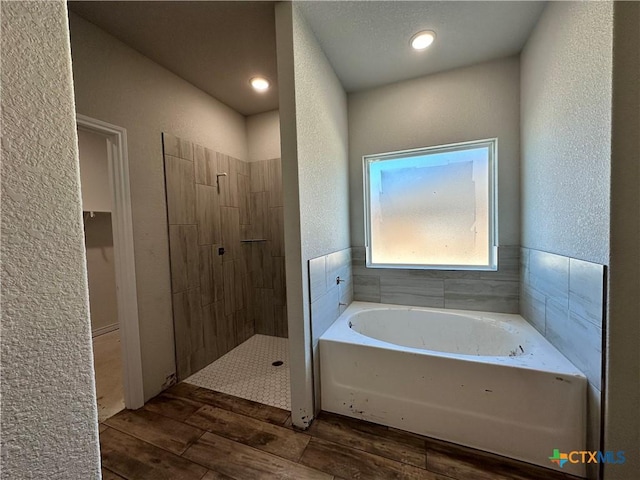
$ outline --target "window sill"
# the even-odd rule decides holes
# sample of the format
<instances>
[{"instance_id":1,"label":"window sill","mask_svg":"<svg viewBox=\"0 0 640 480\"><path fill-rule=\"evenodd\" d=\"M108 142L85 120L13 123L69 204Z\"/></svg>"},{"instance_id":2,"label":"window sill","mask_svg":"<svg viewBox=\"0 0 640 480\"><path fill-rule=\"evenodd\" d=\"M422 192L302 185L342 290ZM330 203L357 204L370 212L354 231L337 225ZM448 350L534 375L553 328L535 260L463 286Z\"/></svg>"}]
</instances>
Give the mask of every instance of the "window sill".
<instances>
[{"instance_id":1,"label":"window sill","mask_svg":"<svg viewBox=\"0 0 640 480\"><path fill-rule=\"evenodd\" d=\"M498 266L485 266L463 265L458 266L450 265L418 265L396 264L374 264L366 263L365 266L370 269L385 269L408 270L422 270L445 271L498 271Z\"/></svg>"}]
</instances>

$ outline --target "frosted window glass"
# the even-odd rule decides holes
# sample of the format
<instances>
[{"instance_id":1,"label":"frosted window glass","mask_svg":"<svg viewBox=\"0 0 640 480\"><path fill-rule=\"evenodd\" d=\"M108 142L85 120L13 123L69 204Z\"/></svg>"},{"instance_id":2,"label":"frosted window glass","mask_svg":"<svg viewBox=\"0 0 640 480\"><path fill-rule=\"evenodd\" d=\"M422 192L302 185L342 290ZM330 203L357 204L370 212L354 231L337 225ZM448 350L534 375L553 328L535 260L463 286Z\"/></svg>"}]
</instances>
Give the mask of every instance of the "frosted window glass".
<instances>
[{"instance_id":1,"label":"frosted window glass","mask_svg":"<svg viewBox=\"0 0 640 480\"><path fill-rule=\"evenodd\" d=\"M398 265L415 266L489 268L493 267L493 236L492 173L494 141L485 141L451 147L431 148L411 153L366 157L368 180L368 264L373 265Z\"/></svg>"}]
</instances>

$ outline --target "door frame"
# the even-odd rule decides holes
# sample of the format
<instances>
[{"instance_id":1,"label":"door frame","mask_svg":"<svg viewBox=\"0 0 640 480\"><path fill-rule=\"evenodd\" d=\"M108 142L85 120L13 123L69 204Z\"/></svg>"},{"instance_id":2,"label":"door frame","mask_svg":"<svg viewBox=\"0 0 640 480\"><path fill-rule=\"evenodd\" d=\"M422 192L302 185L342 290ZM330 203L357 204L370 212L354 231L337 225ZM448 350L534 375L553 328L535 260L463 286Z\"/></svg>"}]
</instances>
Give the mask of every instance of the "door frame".
<instances>
[{"instance_id":1,"label":"door frame","mask_svg":"<svg viewBox=\"0 0 640 480\"><path fill-rule=\"evenodd\" d=\"M117 306L122 352L124 398L125 408L136 409L144 406L144 398L136 281L129 170L126 129L80 114L76 114L78 129L99 134L106 138L108 154L108 166L110 189L112 200L112 222L114 249Z\"/></svg>"}]
</instances>

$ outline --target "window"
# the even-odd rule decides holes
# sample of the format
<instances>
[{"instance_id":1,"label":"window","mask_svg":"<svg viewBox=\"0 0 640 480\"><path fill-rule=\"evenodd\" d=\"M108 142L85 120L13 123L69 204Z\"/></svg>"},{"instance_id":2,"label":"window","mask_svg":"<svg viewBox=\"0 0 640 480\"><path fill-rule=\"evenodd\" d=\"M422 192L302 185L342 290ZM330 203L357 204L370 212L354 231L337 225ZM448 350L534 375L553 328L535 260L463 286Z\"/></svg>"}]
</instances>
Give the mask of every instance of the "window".
<instances>
[{"instance_id":1,"label":"window","mask_svg":"<svg viewBox=\"0 0 640 480\"><path fill-rule=\"evenodd\" d=\"M444 269L497 270L495 241L496 216L495 188L497 139L491 139L390 153L364 156L365 180L365 215L368 267Z\"/></svg>"}]
</instances>

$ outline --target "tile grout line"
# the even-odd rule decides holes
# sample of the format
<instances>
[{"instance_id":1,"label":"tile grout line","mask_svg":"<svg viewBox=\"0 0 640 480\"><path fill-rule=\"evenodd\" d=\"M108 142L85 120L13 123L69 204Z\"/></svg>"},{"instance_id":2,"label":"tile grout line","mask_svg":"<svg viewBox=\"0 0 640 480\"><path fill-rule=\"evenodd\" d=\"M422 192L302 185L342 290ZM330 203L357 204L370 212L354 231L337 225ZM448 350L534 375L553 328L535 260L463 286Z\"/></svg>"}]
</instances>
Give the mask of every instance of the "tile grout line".
<instances>
[{"instance_id":1,"label":"tile grout line","mask_svg":"<svg viewBox=\"0 0 640 480\"><path fill-rule=\"evenodd\" d=\"M179 420L164 413L153 410L147 409L146 404L143 406L136 410L129 410L132 412L137 412L141 410L145 410L147 412L153 413L161 416L168 419L173 420L180 423L186 424L184 420ZM198 407L196 411L200 409L203 406L207 404L203 404L199 407ZM191 417L194 414L190 414L185 420ZM186 400L190 400L183 397L177 397L179 398L183 398Z\"/></svg>"},{"instance_id":2,"label":"tile grout line","mask_svg":"<svg viewBox=\"0 0 640 480\"><path fill-rule=\"evenodd\" d=\"M301 432L293 431L295 434L308 436L310 440L306 443L305 447L297 460L294 461L275 453L260 449L241 441L236 440L218 432L207 429L200 429L204 432L183 451L180 456L192 462L194 461L183 456L184 454L207 433L220 436L237 444L243 445L258 451L264 452L284 460L299 464L306 467L306 465L299 463L310 442L313 437L312 435L305 432ZM210 405L204 405L182 422L183 424L190 426L194 426L186 422L187 420L195 415L201 409L206 406L226 411L257 421L266 425L270 425L277 428L282 428L288 431L292 431L282 425L273 424L253 417L221 408ZM210 467L205 467L210 470ZM198 464L203 466L202 464Z\"/></svg>"},{"instance_id":3,"label":"tile grout line","mask_svg":"<svg viewBox=\"0 0 640 480\"><path fill-rule=\"evenodd\" d=\"M235 444L241 445L254 451L260 454L264 454L269 456L274 457L282 461L300 465L305 467L311 469L325 473L328 473L313 467L310 467L300 463L300 462L291 460L280 456L271 452L265 451L244 443L230 439L226 437L215 432L205 431L205 433L209 433L212 435L217 436L230 441ZM180 455L180 457L188 461L208 469L216 472L221 474L223 473L212 469L204 464L200 463L196 460L189 459ZM185 452L190 449L194 445L191 445Z\"/></svg>"},{"instance_id":4,"label":"tile grout line","mask_svg":"<svg viewBox=\"0 0 640 480\"><path fill-rule=\"evenodd\" d=\"M123 430L122 428L109 425L107 426L116 431L129 436L143 442L156 448L158 448L168 453L181 457L191 446L195 441L187 445L187 446L181 453L177 453L166 448L155 444L147 440L142 438L135 434L129 431ZM197 438L200 439L208 431L176 420L169 417L163 416L164 418L168 418L181 424L187 427L199 430L203 430L203 433Z\"/></svg>"},{"instance_id":5,"label":"tile grout line","mask_svg":"<svg viewBox=\"0 0 640 480\"><path fill-rule=\"evenodd\" d=\"M145 444L150 447L158 449L167 454L172 455L176 457L182 458L183 453L178 454L167 449L153 444L146 440L138 437L128 432L120 430L120 429L109 426L109 427L118 432L141 442ZM192 461L191 460L184 458L184 460ZM118 474L115 471L114 473ZM185 451L189 449L187 448ZM117 474L121 476L123 475ZM104 468L106 467L101 467Z\"/></svg>"},{"instance_id":6,"label":"tile grout line","mask_svg":"<svg viewBox=\"0 0 640 480\"><path fill-rule=\"evenodd\" d=\"M200 428L188 423L187 424L187 420L197 414L201 409L205 407L209 407L215 409L220 410L264 424L272 427L284 429L288 432L292 431L297 434L304 434L304 432L299 432L290 429L284 426L284 424L277 424L273 423L253 417L253 416L216 406L207 404L205 404L195 412L186 419L183 423L188 426L205 430L205 433L211 433L244 445L252 446L240 441L234 440L221 433L212 430ZM276 454L272 455L280 456Z\"/></svg>"},{"instance_id":7,"label":"tile grout line","mask_svg":"<svg viewBox=\"0 0 640 480\"><path fill-rule=\"evenodd\" d=\"M424 444L423 448L425 457L425 466L423 467L414 464L380 453L375 453L359 447L343 443L337 440L330 440L323 437L308 433L309 429L307 431L301 432L317 439L329 442L361 452L373 455L400 463L400 464L412 466L424 470L428 470L426 467L426 459L427 455L426 448L426 440L421 439ZM354 430L355 432L373 436L379 439L385 439L385 436L357 430ZM323 421L322 419L316 418L313 422ZM406 445L402 442L397 442L403 445Z\"/></svg>"},{"instance_id":8,"label":"tile grout line","mask_svg":"<svg viewBox=\"0 0 640 480\"><path fill-rule=\"evenodd\" d=\"M375 453L359 447L340 442L335 440L331 440L321 437L316 436L312 434L308 434L312 439L314 438L326 442L331 443L338 446L349 449L369 455L380 458L385 459L389 461L394 462L400 465L404 465L412 467L432 473L437 473L429 471L426 467L426 451L425 454L425 466L423 467L386 455L382 453ZM384 437L373 434L371 434L379 438L384 439ZM311 442L311 440L304 449L303 456L306 449Z\"/></svg>"},{"instance_id":9,"label":"tile grout line","mask_svg":"<svg viewBox=\"0 0 640 480\"><path fill-rule=\"evenodd\" d=\"M291 420L291 413L289 413L289 414L282 423L281 426L285 428L290 428L286 426L287 422ZM293 423L291 423L291 429L293 429Z\"/></svg>"},{"instance_id":10,"label":"tile grout line","mask_svg":"<svg viewBox=\"0 0 640 480\"><path fill-rule=\"evenodd\" d=\"M313 439L313 436L308 436L310 437L309 440L305 446L305 447L296 462L297 463L301 465L305 465L301 463L301 461L310 444L312 439Z\"/></svg>"},{"instance_id":11,"label":"tile grout line","mask_svg":"<svg viewBox=\"0 0 640 480\"><path fill-rule=\"evenodd\" d=\"M429 451L428 444L426 440L423 440L423 446L425 454L425 470L430 471L429 468ZM434 473L436 472L431 472Z\"/></svg>"},{"instance_id":12,"label":"tile grout line","mask_svg":"<svg viewBox=\"0 0 640 480\"><path fill-rule=\"evenodd\" d=\"M201 476L199 480L201 480L205 478L211 470L212 469L206 468L205 472L202 477ZM218 471L217 473L219 473Z\"/></svg>"},{"instance_id":13,"label":"tile grout line","mask_svg":"<svg viewBox=\"0 0 640 480\"><path fill-rule=\"evenodd\" d=\"M153 447L158 448L166 452L177 456L181 456L181 454L177 454L166 449L153 444L146 440L141 438L130 432L122 430L121 428L116 427L109 425L108 426L108 427L118 432L133 438Z\"/></svg>"},{"instance_id":14,"label":"tile grout line","mask_svg":"<svg viewBox=\"0 0 640 480\"><path fill-rule=\"evenodd\" d=\"M189 418L204 406L208 406L214 408L216 408L253 419L265 423L286 428L284 425L289 417L288 417L281 423L272 423L234 410L217 404L208 403L192 396L187 397L174 395L175 394L166 394L170 397L193 401L202 404L196 411L187 418ZM237 397L233 395L203 387L195 386L199 389L218 394L236 398L257 404L259 406L263 406L287 412L291 415L289 410L258 402L248 399Z\"/></svg>"},{"instance_id":15,"label":"tile grout line","mask_svg":"<svg viewBox=\"0 0 640 480\"><path fill-rule=\"evenodd\" d=\"M186 460L193 461L183 456L191 447L201 440L204 435L210 431L206 429L199 429L203 431L201 435L187 446L184 451L180 454L180 457L185 458L185 461ZM186 420L187 420L197 413L195 412L186 419L185 420L185 421L180 423L186 424L184 425L193 426L188 424L187 425ZM210 469L207 466L208 470Z\"/></svg>"},{"instance_id":16,"label":"tile grout line","mask_svg":"<svg viewBox=\"0 0 640 480\"><path fill-rule=\"evenodd\" d=\"M102 466L102 463L101 466L101 470L105 470L108 471L113 474L126 480L132 480L128 477L123 475L121 475L106 467Z\"/></svg>"}]
</instances>

